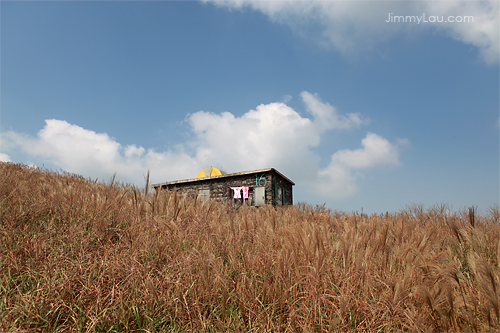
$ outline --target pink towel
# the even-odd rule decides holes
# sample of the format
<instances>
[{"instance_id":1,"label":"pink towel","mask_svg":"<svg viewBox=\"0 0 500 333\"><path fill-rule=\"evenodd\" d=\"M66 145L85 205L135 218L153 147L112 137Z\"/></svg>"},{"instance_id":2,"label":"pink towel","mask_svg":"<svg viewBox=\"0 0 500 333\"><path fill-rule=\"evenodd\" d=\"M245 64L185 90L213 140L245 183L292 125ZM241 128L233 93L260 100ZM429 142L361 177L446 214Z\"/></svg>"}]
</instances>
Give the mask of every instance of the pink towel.
<instances>
[{"instance_id":1,"label":"pink towel","mask_svg":"<svg viewBox=\"0 0 500 333\"><path fill-rule=\"evenodd\" d=\"M249 187L242 187L243 193L243 197L244 199L248 199L249 195Z\"/></svg>"}]
</instances>

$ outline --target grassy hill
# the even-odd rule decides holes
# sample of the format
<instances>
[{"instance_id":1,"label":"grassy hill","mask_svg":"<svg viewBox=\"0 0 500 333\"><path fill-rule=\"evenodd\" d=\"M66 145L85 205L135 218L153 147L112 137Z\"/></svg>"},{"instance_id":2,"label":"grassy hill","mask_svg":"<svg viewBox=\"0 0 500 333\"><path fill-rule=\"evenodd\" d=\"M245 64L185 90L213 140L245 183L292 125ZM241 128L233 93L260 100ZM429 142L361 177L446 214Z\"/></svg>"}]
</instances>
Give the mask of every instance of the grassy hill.
<instances>
[{"instance_id":1,"label":"grassy hill","mask_svg":"<svg viewBox=\"0 0 500 333\"><path fill-rule=\"evenodd\" d=\"M468 210L452 215L442 205L423 210L416 206L397 213L370 216L330 211L304 204L277 209L270 207L234 209L223 204L179 197L176 193L151 193L133 186L99 183L77 175L30 168L24 165L0 163L0 186L1 217L0 232L0 331L53 331L66 330L89 331L355 331L499 331L500 260L498 208L483 216Z\"/></svg>"}]
</instances>

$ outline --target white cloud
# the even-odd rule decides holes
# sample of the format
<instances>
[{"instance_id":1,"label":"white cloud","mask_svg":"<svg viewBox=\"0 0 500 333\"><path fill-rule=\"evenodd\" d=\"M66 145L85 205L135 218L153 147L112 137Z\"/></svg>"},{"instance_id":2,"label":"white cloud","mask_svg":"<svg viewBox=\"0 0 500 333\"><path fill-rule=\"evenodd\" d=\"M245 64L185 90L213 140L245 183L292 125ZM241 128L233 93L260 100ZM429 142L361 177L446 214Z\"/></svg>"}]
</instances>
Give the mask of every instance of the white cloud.
<instances>
[{"instance_id":1,"label":"white cloud","mask_svg":"<svg viewBox=\"0 0 500 333\"><path fill-rule=\"evenodd\" d=\"M297 175L317 172L319 160L319 156L313 154L310 148L318 146L320 142L321 134L328 130L335 129L346 129L358 127L366 122L359 114L340 115L333 106L320 100L319 96L303 91L301 96L307 110L313 118L305 118L284 103L277 103L263 104L239 117L227 112L216 114L201 111L188 116L188 120L192 127L197 139L195 143L197 160L204 165L208 165L212 161L224 161L225 167L231 170L241 170L266 167L270 165L283 169L293 165Z\"/></svg>"},{"instance_id":2,"label":"white cloud","mask_svg":"<svg viewBox=\"0 0 500 333\"><path fill-rule=\"evenodd\" d=\"M295 181L300 189L334 198L349 196L357 191L356 181L362 171L379 166L399 166L400 143L392 144L378 134L369 133L361 142L361 148L354 150L340 150L332 155L330 164L324 170L319 167L321 157L310 149L321 144L321 135L327 131L357 128L366 123L362 116L357 114L339 114L333 105L321 101L318 95L302 92L301 96L311 118L304 117L284 103L263 104L239 117L227 112L218 114L201 111L188 115L186 119L191 128L194 139L175 149L159 152L136 145L123 146L105 133L97 133L62 120L50 119L34 138L11 131L2 134L2 147L8 149L20 149L32 157L38 157L50 161L64 170L106 180L116 171L119 180L140 184L144 182L143 176L150 169L153 183L194 177L201 168L212 165L233 172L271 167L277 168ZM191 154L184 153L184 148L190 148Z\"/></svg>"},{"instance_id":3,"label":"white cloud","mask_svg":"<svg viewBox=\"0 0 500 333\"><path fill-rule=\"evenodd\" d=\"M287 95L283 96L282 102L286 104L287 103L292 99L292 96L290 95Z\"/></svg>"},{"instance_id":4,"label":"white cloud","mask_svg":"<svg viewBox=\"0 0 500 333\"><path fill-rule=\"evenodd\" d=\"M315 130L313 122L307 118L303 118L295 111L283 103L272 103L265 105L261 105L238 118L227 112L218 115L201 111L189 116L191 126L197 137L196 144L197 150L196 155L198 160L205 164L209 164L209 161L223 161L226 168L233 170L260 168L267 165L281 166L300 163L298 158L307 157L314 159L308 147L317 146L320 142L320 136Z\"/></svg>"},{"instance_id":5,"label":"white cloud","mask_svg":"<svg viewBox=\"0 0 500 333\"><path fill-rule=\"evenodd\" d=\"M9 156L10 155L8 155L4 153L0 153L0 162L11 162L11 160Z\"/></svg>"},{"instance_id":6,"label":"white cloud","mask_svg":"<svg viewBox=\"0 0 500 333\"><path fill-rule=\"evenodd\" d=\"M315 181L311 185L311 190L318 195L329 198L338 199L353 196L358 191L358 187L356 184L356 177L352 175L352 170L344 166L332 163L327 168L320 170Z\"/></svg>"},{"instance_id":7,"label":"white cloud","mask_svg":"<svg viewBox=\"0 0 500 333\"><path fill-rule=\"evenodd\" d=\"M369 123L369 119L363 119L362 116L357 113L350 113L346 115L338 115L335 108L328 103L323 103L317 94L312 94L305 91L300 94L303 100L309 113L313 115L317 126L322 129L346 129L354 127L358 127L363 124Z\"/></svg>"},{"instance_id":8,"label":"white cloud","mask_svg":"<svg viewBox=\"0 0 500 333\"><path fill-rule=\"evenodd\" d=\"M484 60L488 63L497 63L499 59L500 29L499 21L500 17L499 5L499 1L427 1L422 3L423 10L434 15L441 15L446 19L450 16L458 17L471 16L475 19L473 23L453 22L455 23L437 23L431 24L441 31L442 31L448 36L463 43L470 44L478 48Z\"/></svg>"},{"instance_id":9,"label":"white cloud","mask_svg":"<svg viewBox=\"0 0 500 333\"><path fill-rule=\"evenodd\" d=\"M319 172L318 179L314 186L315 191L324 196L339 198L352 195L356 193L358 189L356 185L356 178L363 175L356 170L368 169L383 166L396 166L400 165L399 156L399 150L408 146L410 142L406 139L398 139L398 143L394 145L384 138L376 134L368 132L366 136L361 142L362 148L354 150L340 150L332 155L330 164Z\"/></svg>"},{"instance_id":10,"label":"white cloud","mask_svg":"<svg viewBox=\"0 0 500 333\"><path fill-rule=\"evenodd\" d=\"M379 135L372 133L368 133L366 137L361 142L362 148L355 150L340 150L332 155L332 163L336 165L343 165L349 168L361 169L368 168L378 165L399 165L399 156L397 146L393 145L388 141Z\"/></svg>"},{"instance_id":11,"label":"white cloud","mask_svg":"<svg viewBox=\"0 0 500 333\"><path fill-rule=\"evenodd\" d=\"M399 35L417 32L429 32L438 31L451 38L478 48L483 59L488 63L497 63L499 58L499 1L391 1L387 2L373 1L273 1L249 0L232 0L224 1L214 0L209 2L231 9L243 9L248 8L259 11L268 16L270 20L289 26L294 32L308 39L314 40L318 43L326 46L330 45L342 53L346 54L359 53L366 50L377 49L386 42ZM390 12L394 15L422 16L425 12L427 17L432 16L443 16L445 21L450 16L474 16L474 23L431 22L423 23L386 23Z\"/></svg>"},{"instance_id":12,"label":"white cloud","mask_svg":"<svg viewBox=\"0 0 500 333\"><path fill-rule=\"evenodd\" d=\"M159 180L174 177L178 179L187 178L199 168L192 158L181 152L174 152L170 151L158 153L151 149L147 151L142 147L131 145L124 148L117 142L105 133L98 133L67 122L63 120L48 119L43 129L39 131L36 138L31 137L11 131L2 133L2 139L3 149L14 149L19 148L30 156L43 158L66 171L77 173L106 180L116 172L118 177L125 182L133 182L140 184L144 181L142 175L146 173L149 168L153 174L158 175Z\"/></svg>"},{"instance_id":13,"label":"white cloud","mask_svg":"<svg viewBox=\"0 0 500 333\"><path fill-rule=\"evenodd\" d=\"M138 147L134 144L135 145L130 145L125 148L124 153L125 157L130 158L136 156L140 157L141 156L145 153L145 149L142 147Z\"/></svg>"}]
</instances>

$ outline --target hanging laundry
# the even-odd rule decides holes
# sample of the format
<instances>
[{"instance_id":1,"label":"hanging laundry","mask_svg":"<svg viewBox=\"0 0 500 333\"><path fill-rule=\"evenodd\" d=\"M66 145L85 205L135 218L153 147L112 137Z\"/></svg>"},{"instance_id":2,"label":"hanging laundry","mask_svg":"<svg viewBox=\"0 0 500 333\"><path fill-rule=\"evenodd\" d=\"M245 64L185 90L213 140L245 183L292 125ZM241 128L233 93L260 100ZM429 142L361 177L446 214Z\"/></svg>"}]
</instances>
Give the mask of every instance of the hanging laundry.
<instances>
[{"instance_id":1,"label":"hanging laundry","mask_svg":"<svg viewBox=\"0 0 500 333\"><path fill-rule=\"evenodd\" d=\"M233 189L234 195L233 197L236 199L240 199L241 197L241 191L242 187L231 187L232 191Z\"/></svg>"},{"instance_id":2,"label":"hanging laundry","mask_svg":"<svg viewBox=\"0 0 500 333\"><path fill-rule=\"evenodd\" d=\"M244 199L248 199L249 197L249 187L242 187L243 193L243 197Z\"/></svg>"}]
</instances>

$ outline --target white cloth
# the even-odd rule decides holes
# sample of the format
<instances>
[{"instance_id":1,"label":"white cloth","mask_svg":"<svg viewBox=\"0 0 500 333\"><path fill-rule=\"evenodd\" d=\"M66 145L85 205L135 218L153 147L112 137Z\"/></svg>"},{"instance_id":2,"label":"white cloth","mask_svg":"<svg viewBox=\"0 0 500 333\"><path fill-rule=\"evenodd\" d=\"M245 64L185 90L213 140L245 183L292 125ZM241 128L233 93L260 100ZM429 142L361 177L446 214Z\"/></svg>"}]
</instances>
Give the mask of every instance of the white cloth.
<instances>
[{"instance_id":1,"label":"white cloth","mask_svg":"<svg viewBox=\"0 0 500 333\"><path fill-rule=\"evenodd\" d=\"M231 187L231 189L232 189L234 193L233 197L236 199L240 199L241 197L241 191L242 187Z\"/></svg>"}]
</instances>

